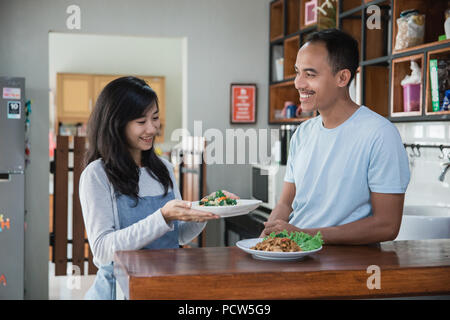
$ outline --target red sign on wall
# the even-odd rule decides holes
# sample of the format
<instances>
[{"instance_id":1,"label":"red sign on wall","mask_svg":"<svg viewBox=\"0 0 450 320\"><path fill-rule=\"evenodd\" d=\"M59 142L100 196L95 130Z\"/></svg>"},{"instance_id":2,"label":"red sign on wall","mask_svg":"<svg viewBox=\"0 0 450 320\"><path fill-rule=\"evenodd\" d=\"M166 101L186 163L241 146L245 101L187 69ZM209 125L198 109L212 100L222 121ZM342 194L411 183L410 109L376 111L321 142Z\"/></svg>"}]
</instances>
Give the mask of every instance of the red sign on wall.
<instances>
[{"instance_id":1,"label":"red sign on wall","mask_svg":"<svg viewBox=\"0 0 450 320\"><path fill-rule=\"evenodd\" d=\"M8 285L7 284L6 278L4 274L1 274L0 277L0 284L2 284L4 286Z\"/></svg>"},{"instance_id":2,"label":"red sign on wall","mask_svg":"<svg viewBox=\"0 0 450 320\"><path fill-rule=\"evenodd\" d=\"M231 84L231 123L256 123L256 84Z\"/></svg>"}]
</instances>

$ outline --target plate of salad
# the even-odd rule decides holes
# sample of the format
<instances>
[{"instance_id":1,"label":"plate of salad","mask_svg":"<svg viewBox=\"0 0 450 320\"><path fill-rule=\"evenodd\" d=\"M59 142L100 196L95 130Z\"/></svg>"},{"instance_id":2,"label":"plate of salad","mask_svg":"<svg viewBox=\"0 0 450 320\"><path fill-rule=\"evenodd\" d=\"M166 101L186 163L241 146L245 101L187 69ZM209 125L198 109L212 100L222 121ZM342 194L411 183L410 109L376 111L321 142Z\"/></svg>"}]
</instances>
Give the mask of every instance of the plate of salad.
<instances>
[{"instance_id":1,"label":"plate of salad","mask_svg":"<svg viewBox=\"0 0 450 320\"><path fill-rule=\"evenodd\" d=\"M268 236L264 238L256 238L237 241L236 246L242 250L252 255L253 258L263 260L272 260L285 261L300 260L313 253L320 251L322 248L323 242L320 230L316 235L312 236L306 233L293 231L290 234L286 229L278 233L273 232Z\"/></svg>"},{"instance_id":2,"label":"plate of salad","mask_svg":"<svg viewBox=\"0 0 450 320\"><path fill-rule=\"evenodd\" d=\"M218 215L222 217L229 217L247 214L255 209L263 202L259 200L247 199L232 199L225 195L222 190L218 190L213 194L207 197L202 198L200 201L192 202L192 208L198 210L210 212Z\"/></svg>"}]
</instances>

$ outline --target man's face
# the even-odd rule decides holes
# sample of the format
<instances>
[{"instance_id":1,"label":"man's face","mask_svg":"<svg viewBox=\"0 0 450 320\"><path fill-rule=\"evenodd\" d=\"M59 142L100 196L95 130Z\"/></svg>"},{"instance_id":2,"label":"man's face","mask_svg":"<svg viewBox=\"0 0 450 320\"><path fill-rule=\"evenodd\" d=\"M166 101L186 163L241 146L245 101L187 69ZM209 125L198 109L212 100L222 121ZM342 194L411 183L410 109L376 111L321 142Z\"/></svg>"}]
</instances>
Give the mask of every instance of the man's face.
<instances>
[{"instance_id":1,"label":"man's face","mask_svg":"<svg viewBox=\"0 0 450 320\"><path fill-rule=\"evenodd\" d=\"M298 52L295 67L296 72L295 87L299 93L302 111L310 112L320 109L325 110L335 102L338 94L337 75L334 75L328 60L328 53L325 44L317 42L315 43L307 43L302 46Z\"/></svg>"}]
</instances>

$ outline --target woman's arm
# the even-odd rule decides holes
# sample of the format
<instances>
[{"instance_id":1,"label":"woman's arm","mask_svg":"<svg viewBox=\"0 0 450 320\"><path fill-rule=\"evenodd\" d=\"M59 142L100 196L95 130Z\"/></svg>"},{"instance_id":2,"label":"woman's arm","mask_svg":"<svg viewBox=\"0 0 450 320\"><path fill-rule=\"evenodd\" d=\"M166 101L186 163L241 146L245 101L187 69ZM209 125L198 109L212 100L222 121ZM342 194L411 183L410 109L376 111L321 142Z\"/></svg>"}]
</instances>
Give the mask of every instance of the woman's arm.
<instances>
[{"instance_id":1,"label":"woman's arm","mask_svg":"<svg viewBox=\"0 0 450 320\"><path fill-rule=\"evenodd\" d=\"M94 165L87 168L83 172L80 178L80 199L88 240L94 256L94 260L101 265L109 264L113 260L114 252L120 250L136 250L141 248L163 235L167 232L173 230L173 227L168 225L159 210L139 222L121 230L119 229L114 220L113 198L108 180L106 174L99 167Z\"/></svg>"}]
</instances>

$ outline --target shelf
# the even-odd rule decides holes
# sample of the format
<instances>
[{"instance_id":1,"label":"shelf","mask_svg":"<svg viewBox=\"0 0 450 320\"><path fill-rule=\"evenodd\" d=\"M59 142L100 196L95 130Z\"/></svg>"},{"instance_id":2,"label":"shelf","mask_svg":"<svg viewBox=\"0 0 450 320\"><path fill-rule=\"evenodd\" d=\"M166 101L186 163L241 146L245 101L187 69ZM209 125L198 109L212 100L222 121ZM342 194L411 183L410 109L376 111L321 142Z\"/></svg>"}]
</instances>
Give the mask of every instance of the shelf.
<instances>
[{"instance_id":1,"label":"shelf","mask_svg":"<svg viewBox=\"0 0 450 320\"><path fill-rule=\"evenodd\" d=\"M432 104L431 100L430 71L429 65L431 59L438 59L438 69L439 67L439 61L445 61L447 65L447 71L450 67L450 47L445 48L427 52L427 56L426 88L425 109L425 115L450 115L450 111L437 111L433 112ZM450 89L450 82L447 74L447 78L444 74L443 76L439 77L439 106L442 106L443 98L443 92ZM446 83L442 82L446 81Z\"/></svg>"},{"instance_id":2,"label":"shelf","mask_svg":"<svg viewBox=\"0 0 450 320\"><path fill-rule=\"evenodd\" d=\"M368 65L363 67L364 71L364 81L367 85L365 89L364 98L364 102L363 104L372 110L385 117L389 116L388 115L389 105L389 65L384 64L372 65Z\"/></svg>"},{"instance_id":3,"label":"shelf","mask_svg":"<svg viewBox=\"0 0 450 320\"><path fill-rule=\"evenodd\" d=\"M391 18L389 14L391 6L390 5L390 1L385 1L378 4L380 11L381 15L380 24L381 29L370 29L366 27L365 32L366 32L365 37L365 57L360 57L364 60L370 60L378 58L384 56L388 56L388 34L389 26Z\"/></svg>"},{"instance_id":4,"label":"shelf","mask_svg":"<svg viewBox=\"0 0 450 320\"><path fill-rule=\"evenodd\" d=\"M283 19L284 13L284 9L283 0L279 0L272 3L271 2L270 9L270 41L273 41L284 36L284 29L283 25L284 17Z\"/></svg>"},{"instance_id":5,"label":"shelf","mask_svg":"<svg viewBox=\"0 0 450 320\"><path fill-rule=\"evenodd\" d=\"M296 36L285 40L284 45L284 79L286 79L291 78L296 76L295 72L295 68L294 68L297 56L298 51L300 47L300 36Z\"/></svg>"},{"instance_id":6,"label":"shelf","mask_svg":"<svg viewBox=\"0 0 450 320\"><path fill-rule=\"evenodd\" d=\"M422 115L423 104L422 91L423 85L423 81L425 76L423 71L424 65L424 54L418 54L411 56L403 57L392 60L391 92L391 117L396 117L415 116ZM410 112L404 112L403 86L401 86L401 82L405 76L411 74L411 70L410 67L411 61L416 61L421 69L422 79L422 83L420 91L419 110Z\"/></svg>"},{"instance_id":7,"label":"shelf","mask_svg":"<svg viewBox=\"0 0 450 320\"><path fill-rule=\"evenodd\" d=\"M445 10L447 9L448 1L446 0L435 0L431 1L417 0L394 0L393 13L393 17L392 40L393 44L392 46L393 54L396 54L414 50L436 44L439 36L445 33L444 29L445 15ZM400 50L395 50L396 39L398 30L397 19L399 18L402 11L411 9L412 8L418 10L420 14L425 14L425 26L424 41L422 45L420 45Z\"/></svg>"},{"instance_id":8,"label":"shelf","mask_svg":"<svg viewBox=\"0 0 450 320\"><path fill-rule=\"evenodd\" d=\"M297 90L294 84L294 80L290 80L270 85L269 94L269 111L270 109L269 118L269 124L285 124L300 123L309 119L313 117L317 115L315 111L312 117L310 114L304 113L306 115L296 118L277 118L276 114L281 112L284 108L285 102L289 101L295 104L299 105L299 95Z\"/></svg>"},{"instance_id":9,"label":"shelf","mask_svg":"<svg viewBox=\"0 0 450 320\"><path fill-rule=\"evenodd\" d=\"M418 50L422 51L426 51L426 50L436 46L446 45L450 45L450 39L446 39L446 40L432 42L421 45L395 51L394 49L393 55L397 56L401 55L403 56L408 53L412 53L418 51Z\"/></svg>"},{"instance_id":10,"label":"shelf","mask_svg":"<svg viewBox=\"0 0 450 320\"><path fill-rule=\"evenodd\" d=\"M351 15L346 17L342 19L340 19L340 29L345 32L347 33L357 40L358 44L360 60L364 60L361 54L361 44L362 38L361 33L362 27L361 18L361 14L359 11Z\"/></svg>"},{"instance_id":11,"label":"shelf","mask_svg":"<svg viewBox=\"0 0 450 320\"><path fill-rule=\"evenodd\" d=\"M287 14L286 16L287 20L286 27L286 31L287 35L295 33L300 30L300 0L286 0Z\"/></svg>"},{"instance_id":12,"label":"shelf","mask_svg":"<svg viewBox=\"0 0 450 320\"><path fill-rule=\"evenodd\" d=\"M352 10L356 10L356 8L360 8L362 4L361 0L343 0L341 1L342 5L342 10L340 11L344 12Z\"/></svg>"},{"instance_id":13,"label":"shelf","mask_svg":"<svg viewBox=\"0 0 450 320\"><path fill-rule=\"evenodd\" d=\"M276 111L281 112L283 109L286 101L291 101L296 104L297 104L299 100L299 96L298 92L295 88L294 81L287 81L289 82L284 82L272 85L270 85L269 94L269 123L281 122L287 119L277 119L276 115Z\"/></svg>"},{"instance_id":14,"label":"shelf","mask_svg":"<svg viewBox=\"0 0 450 320\"><path fill-rule=\"evenodd\" d=\"M273 82L282 81L284 77L284 60L280 60L285 58L284 57L283 42L272 45L271 46L270 58L271 60L271 74L270 81Z\"/></svg>"}]
</instances>

